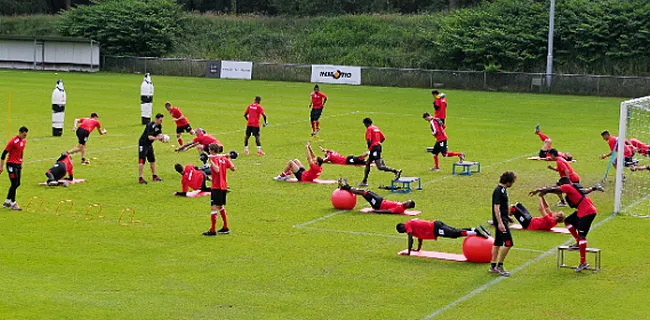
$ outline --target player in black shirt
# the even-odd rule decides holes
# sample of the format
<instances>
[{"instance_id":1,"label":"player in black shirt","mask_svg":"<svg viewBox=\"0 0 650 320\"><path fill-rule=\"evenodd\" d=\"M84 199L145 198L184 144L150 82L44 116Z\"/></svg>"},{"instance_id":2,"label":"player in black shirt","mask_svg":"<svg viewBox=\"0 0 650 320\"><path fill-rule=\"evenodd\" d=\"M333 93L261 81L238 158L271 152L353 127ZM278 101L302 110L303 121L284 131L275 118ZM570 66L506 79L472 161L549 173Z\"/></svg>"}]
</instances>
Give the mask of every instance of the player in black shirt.
<instances>
[{"instance_id":1,"label":"player in black shirt","mask_svg":"<svg viewBox=\"0 0 650 320\"><path fill-rule=\"evenodd\" d=\"M507 277L511 274L504 269L503 264L504 260L513 244L512 238L508 224L510 222L509 213L509 209L507 188L511 187L516 182L516 176L514 172L510 171L506 171L501 175L499 184L495 189L492 196L492 218L496 227L495 236L492 252L491 266L489 270L490 273L498 273L503 276ZM501 248L501 256L498 255Z\"/></svg>"},{"instance_id":2,"label":"player in black shirt","mask_svg":"<svg viewBox=\"0 0 650 320\"><path fill-rule=\"evenodd\" d=\"M143 177L143 169L145 161L149 161L152 172L152 181L162 181L162 179L158 177L156 173L155 158L153 146L153 142L157 140L162 141L163 137L162 132L162 125L164 114L158 113L155 117L154 121L148 123L145 128L139 140L139 184L147 184L147 181Z\"/></svg>"}]
</instances>

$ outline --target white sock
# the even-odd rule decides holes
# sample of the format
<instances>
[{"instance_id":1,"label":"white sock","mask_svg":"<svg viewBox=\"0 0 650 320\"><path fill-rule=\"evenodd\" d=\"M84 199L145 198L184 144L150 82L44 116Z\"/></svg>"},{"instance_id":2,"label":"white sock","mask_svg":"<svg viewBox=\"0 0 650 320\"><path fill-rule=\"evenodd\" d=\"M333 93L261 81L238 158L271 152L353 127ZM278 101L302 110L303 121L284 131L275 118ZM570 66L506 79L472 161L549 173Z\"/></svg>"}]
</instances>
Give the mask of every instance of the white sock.
<instances>
[{"instance_id":1,"label":"white sock","mask_svg":"<svg viewBox=\"0 0 650 320\"><path fill-rule=\"evenodd\" d=\"M9 199L7 199L3 202L6 204L11 204L11 200Z\"/></svg>"},{"instance_id":2,"label":"white sock","mask_svg":"<svg viewBox=\"0 0 650 320\"><path fill-rule=\"evenodd\" d=\"M244 149L246 151L248 151L248 146L245 146Z\"/></svg>"},{"instance_id":3,"label":"white sock","mask_svg":"<svg viewBox=\"0 0 650 320\"><path fill-rule=\"evenodd\" d=\"M259 152L263 151L262 150L262 147L261 146L257 146L258 153Z\"/></svg>"},{"instance_id":4,"label":"white sock","mask_svg":"<svg viewBox=\"0 0 650 320\"><path fill-rule=\"evenodd\" d=\"M10 203L12 207L13 206L16 205L16 201L14 201Z\"/></svg>"}]
</instances>

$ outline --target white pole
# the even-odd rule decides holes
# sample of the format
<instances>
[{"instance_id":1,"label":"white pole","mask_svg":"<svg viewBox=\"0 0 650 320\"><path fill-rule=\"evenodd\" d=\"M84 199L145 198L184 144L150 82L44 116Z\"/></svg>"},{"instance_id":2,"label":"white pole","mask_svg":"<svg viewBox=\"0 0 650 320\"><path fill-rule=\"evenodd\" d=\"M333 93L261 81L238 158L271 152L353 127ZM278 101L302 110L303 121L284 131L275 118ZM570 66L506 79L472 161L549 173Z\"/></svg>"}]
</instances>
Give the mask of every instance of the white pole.
<instances>
[{"instance_id":1,"label":"white pole","mask_svg":"<svg viewBox=\"0 0 650 320\"><path fill-rule=\"evenodd\" d=\"M549 17L549 26L547 46L548 51L547 54L546 79L546 84L547 88L550 88L553 69L553 46L554 24L555 0L550 0Z\"/></svg>"},{"instance_id":2,"label":"white pole","mask_svg":"<svg viewBox=\"0 0 650 320\"><path fill-rule=\"evenodd\" d=\"M616 171L615 190L615 197L614 212L619 213L621 210L622 204L623 180L623 176L625 165L624 154L626 134L627 120L628 106L626 102L622 102L620 106L619 132L618 135L618 147L616 157L617 157L616 161L617 167Z\"/></svg>"}]
</instances>

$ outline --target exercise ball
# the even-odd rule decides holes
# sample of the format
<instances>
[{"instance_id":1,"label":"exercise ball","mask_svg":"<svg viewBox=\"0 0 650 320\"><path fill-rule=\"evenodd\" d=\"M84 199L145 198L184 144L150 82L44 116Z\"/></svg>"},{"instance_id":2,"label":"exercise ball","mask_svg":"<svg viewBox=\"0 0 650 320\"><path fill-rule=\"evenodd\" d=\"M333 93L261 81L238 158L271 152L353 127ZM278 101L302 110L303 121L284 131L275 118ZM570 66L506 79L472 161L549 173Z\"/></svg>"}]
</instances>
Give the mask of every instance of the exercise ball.
<instances>
[{"instance_id":1,"label":"exercise ball","mask_svg":"<svg viewBox=\"0 0 650 320\"><path fill-rule=\"evenodd\" d=\"M491 238L486 239L482 237L473 235L467 237L464 239L462 248L464 256L466 257L468 261L476 263L489 263L491 260L492 250L494 239L490 237Z\"/></svg>"},{"instance_id":2,"label":"exercise ball","mask_svg":"<svg viewBox=\"0 0 650 320\"><path fill-rule=\"evenodd\" d=\"M332 194L331 199L332 204L334 208L341 210L352 210L356 205L357 199L357 195L345 190L339 189L335 189Z\"/></svg>"}]
</instances>

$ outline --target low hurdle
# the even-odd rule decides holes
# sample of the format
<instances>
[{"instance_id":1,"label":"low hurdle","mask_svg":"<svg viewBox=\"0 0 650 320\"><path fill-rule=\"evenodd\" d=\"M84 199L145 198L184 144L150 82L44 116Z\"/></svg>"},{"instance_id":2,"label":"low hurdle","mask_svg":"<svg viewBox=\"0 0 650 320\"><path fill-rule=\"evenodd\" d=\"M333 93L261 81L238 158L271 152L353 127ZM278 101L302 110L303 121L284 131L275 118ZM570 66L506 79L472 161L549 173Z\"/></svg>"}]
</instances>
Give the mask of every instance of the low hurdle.
<instances>
[{"instance_id":1,"label":"low hurdle","mask_svg":"<svg viewBox=\"0 0 650 320\"><path fill-rule=\"evenodd\" d=\"M480 173L481 171L481 166L480 162L462 161L464 162L459 162L453 163L452 168L452 175L471 176L473 172L474 173ZM455 169L459 168L460 170L458 171Z\"/></svg>"},{"instance_id":2,"label":"low hurdle","mask_svg":"<svg viewBox=\"0 0 650 320\"><path fill-rule=\"evenodd\" d=\"M569 246L559 246L557 249L557 269L564 268L569 268L574 269L578 266L572 266L565 263L565 252L575 251L578 252L578 250L570 248ZM601 271L601 250L597 248L587 248L586 252L594 254L595 258L594 262L594 266L586 269L595 272Z\"/></svg>"},{"instance_id":3,"label":"low hurdle","mask_svg":"<svg viewBox=\"0 0 650 320\"><path fill-rule=\"evenodd\" d=\"M421 181L420 177L400 177L399 179L391 181L391 185L389 190L393 193L410 193L412 189L411 188L411 183L418 182L418 187L414 190L422 190Z\"/></svg>"}]
</instances>

